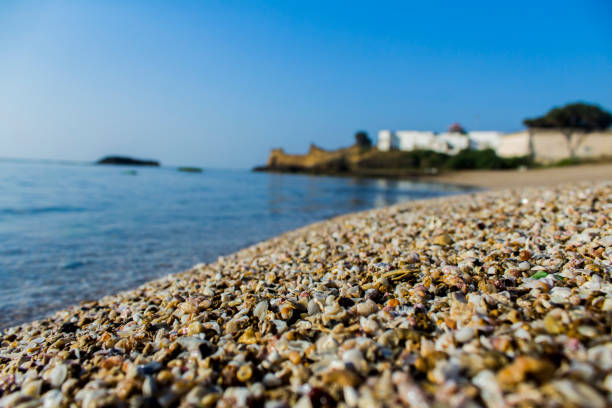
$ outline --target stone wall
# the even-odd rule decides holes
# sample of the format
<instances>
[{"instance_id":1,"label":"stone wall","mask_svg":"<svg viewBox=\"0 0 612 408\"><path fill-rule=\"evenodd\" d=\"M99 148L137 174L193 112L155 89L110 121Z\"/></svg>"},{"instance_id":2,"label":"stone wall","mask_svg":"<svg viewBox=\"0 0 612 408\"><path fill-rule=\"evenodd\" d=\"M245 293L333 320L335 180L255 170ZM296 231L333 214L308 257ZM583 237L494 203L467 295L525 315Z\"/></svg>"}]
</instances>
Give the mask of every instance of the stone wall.
<instances>
[{"instance_id":1,"label":"stone wall","mask_svg":"<svg viewBox=\"0 0 612 408\"><path fill-rule=\"evenodd\" d=\"M503 157L522 156L533 154L536 161L545 163L557 161L570 157L570 152L572 148L575 152L577 158L589 158L612 157L612 131L594 132L590 133L576 132L572 134L569 145L565 136L561 131L555 130L534 130L531 136L527 130L525 131L503 135L498 151L498 154Z\"/></svg>"},{"instance_id":2,"label":"stone wall","mask_svg":"<svg viewBox=\"0 0 612 408\"><path fill-rule=\"evenodd\" d=\"M272 149L268 158L266 166L268 170L278 170L283 171L288 170L299 171L320 168L323 170L327 167L349 166L358 159L360 149L356 146L335 150L325 150L313 144L312 143L307 154L286 154L283 149Z\"/></svg>"}]
</instances>

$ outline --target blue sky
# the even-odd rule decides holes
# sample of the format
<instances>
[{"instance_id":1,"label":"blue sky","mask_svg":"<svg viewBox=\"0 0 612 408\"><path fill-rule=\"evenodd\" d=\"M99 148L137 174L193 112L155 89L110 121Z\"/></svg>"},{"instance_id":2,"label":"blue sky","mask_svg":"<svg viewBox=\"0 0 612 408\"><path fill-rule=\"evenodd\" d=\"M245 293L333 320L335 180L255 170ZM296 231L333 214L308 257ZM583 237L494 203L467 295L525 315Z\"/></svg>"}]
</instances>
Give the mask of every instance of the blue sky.
<instances>
[{"instance_id":1,"label":"blue sky","mask_svg":"<svg viewBox=\"0 0 612 408\"><path fill-rule=\"evenodd\" d=\"M94 160L106 154L122 154L160 159L163 163L245 168L265 162L269 148L282 147L291 152L306 152L310 141L330 149L351 143L355 130L366 129L373 138L381 128L443 130L456 120L469 129L513 131L521 128L521 119L546 112L550 107L579 100L597 103L610 110L612 106L612 4L606 1L430 1L426 2L294 1L1 1L0 8L0 157Z\"/></svg>"}]
</instances>

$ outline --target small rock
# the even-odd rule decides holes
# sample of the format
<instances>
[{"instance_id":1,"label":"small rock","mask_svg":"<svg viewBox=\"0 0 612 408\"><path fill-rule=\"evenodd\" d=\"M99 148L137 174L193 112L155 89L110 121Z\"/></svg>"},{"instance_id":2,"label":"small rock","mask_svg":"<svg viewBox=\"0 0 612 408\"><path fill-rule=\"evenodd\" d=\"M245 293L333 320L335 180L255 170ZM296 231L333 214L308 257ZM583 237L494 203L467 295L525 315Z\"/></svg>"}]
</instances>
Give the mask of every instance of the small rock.
<instances>
[{"instance_id":1,"label":"small rock","mask_svg":"<svg viewBox=\"0 0 612 408\"><path fill-rule=\"evenodd\" d=\"M455 332L455 339L459 342L463 343L468 341L472 339L473 338L475 334L475 330L473 328L469 327L464 327Z\"/></svg>"},{"instance_id":2,"label":"small rock","mask_svg":"<svg viewBox=\"0 0 612 408\"><path fill-rule=\"evenodd\" d=\"M548 379L552 375L556 368L549 362L543 359L538 359L527 356L518 356L513 363L498 372L497 377L501 385L511 386L521 383L526 377L529 374L541 381Z\"/></svg>"},{"instance_id":3,"label":"small rock","mask_svg":"<svg viewBox=\"0 0 612 408\"><path fill-rule=\"evenodd\" d=\"M315 299L311 299L308 303L307 307L307 311L309 315L313 315L317 314L321 312L321 308L318 303Z\"/></svg>"},{"instance_id":4,"label":"small rock","mask_svg":"<svg viewBox=\"0 0 612 408\"><path fill-rule=\"evenodd\" d=\"M239 337L238 342L245 344L253 344L257 343L257 339L255 331L252 326L249 326L245 332Z\"/></svg>"},{"instance_id":5,"label":"small rock","mask_svg":"<svg viewBox=\"0 0 612 408\"><path fill-rule=\"evenodd\" d=\"M52 387L59 388L66 378L68 373L67 366L63 364L58 364L53 368L49 374L48 379Z\"/></svg>"},{"instance_id":6,"label":"small rock","mask_svg":"<svg viewBox=\"0 0 612 408\"><path fill-rule=\"evenodd\" d=\"M444 246L452 245L453 241L449 234L443 234L438 236L436 236L433 240L434 245Z\"/></svg>"},{"instance_id":7,"label":"small rock","mask_svg":"<svg viewBox=\"0 0 612 408\"><path fill-rule=\"evenodd\" d=\"M244 365L242 365L238 370L236 374L238 380L244 383L250 380L252 376L253 372L252 367L248 364Z\"/></svg>"},{"instance_id":8,"label":"small rock","mask_svg":"<svg viewBox=\"0 0 612 408\"><path fill-rule=\"evenodd\" d=\"M359 402L359 395L357 391L353 387L349 386L344 386L343 388L343 392L344 400L347 405L352 408L358 406Z\"/></svg>"},{"instance_id":9,"label":"small rock","mask_svg":"<svg viewBox=\"0 0 612 408\"><path fill-rule=\"evenodd\" d=\"M155 381L152 376L146 376L144 382L143 381L142 391L144 396L147 397L151 397L155 395L156 391L156 386Z\"/></svg>"},{"instance_id":10,"label":"small rock","mask_svg":"<svg viewBox=\"0 0 612 408\"><path fill-rule=\"evenodd\" d=\"M565 380L560 380L553 383L556 390L565 398L567 402L573 403L577 406L592 408L604 408L608 406L604 397L598 393L595 389L586 384L572 381L564 379Z\"/></svg>"},{"instance_id":11,"label":"small rock","mask_svg":"<svg viewBox=\"0 0 612 408\"><path fill-rule=\"evenodd\" d=\"M47 392L42 396L43 408L58 408L62 407L63 396L60 390L52 389Z\"/></svg>"},{"instance_id":12,"label":"small rock","mask_svg":"<svg viewBox=\"0 0 612 408\"><path fill-rule=\"evenodd\" d=\"M354 387L360 384L362 380L354 371L346 369L332 369L323 373L322 377L322 381L326 384L330 385L334 385Z\"/></svg>"},{"instance_id":13,"label":"small rock","mask_svg":"<svg viewBox=\"0 0 612 408\"><path fill-rule=\"evenodd\" d=\"M360 303L356 305L356 309L357 313L363 316L367 316L378 311L378 306L372 301L368 299L364 302Z\"/></svg>"},{"instance_id":14,"label":"small rock","mask_svg":"<svg viewBox=\"0 0 612 408\"><path fill-rule=\"evenodd\" d=\"M154 374L160 370L161 370L162 366L162 364L156 361L154 361L145 365L141 365L137 366L137 371L138 375L143 376L149 376Z\"/></svg>"},{"instance_id":15,"label":"small rock","mask_svg":"<svg viewBox=\"0 0 612 408\"><path fill-rule=\"evenodd\" d=\"M559 318L552 315L553 314L548 314L544 319L544 326L547 332L554 335L563 333L564 329L564 327L562 323L559 319Z\"/></svg>"},{"instance_id":16,"label":"small rock","mask_svg":"<svg viewBox=\"0 0 612 408\"><path fill-rule=\"evenodd\" d=\"M264 300L264 301L259 302L255 307L253 311L253 315L259 319L260 321L264 320L268 310L268 302Z\"/></svg>"},{"instance_id":17,"label":"small rock","mask_svg":"<svg viewBox=\"0 0 612 408\"><path fill-rule=\"evenodd\" d=\"M480 388L482 397L488 408L503 408L507 406L504 400L502 392L497 382L494 373L488 370L484 370L477 374L471 381L479 388Z\"/></svg>"}]
</instances>

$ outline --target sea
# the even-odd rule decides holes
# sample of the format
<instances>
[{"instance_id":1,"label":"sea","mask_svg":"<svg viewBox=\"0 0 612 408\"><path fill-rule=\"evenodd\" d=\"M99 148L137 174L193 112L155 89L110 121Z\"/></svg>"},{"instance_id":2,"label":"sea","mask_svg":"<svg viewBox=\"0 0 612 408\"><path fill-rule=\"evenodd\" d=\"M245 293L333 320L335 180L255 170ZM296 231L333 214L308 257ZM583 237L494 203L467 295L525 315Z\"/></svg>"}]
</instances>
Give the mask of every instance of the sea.
<instances>
[{"instance_id":1,"label":"sea","mask_svg":"<svg viewBox=\"0 0 612 408\"><path fill-rule=\"evenodd\" d=\"M173 167L153 168L10 160L0 160L0 329L44 317L61 308L135 287L153 279L185 270L196 264L212 262L219 257L293 229L345 213L386 206L406 201L468 192L465 187L401 180L311 176L290 174L255 173L245 170L204 169L202 173L184 173Z\"/></svg>"}]
</instances>

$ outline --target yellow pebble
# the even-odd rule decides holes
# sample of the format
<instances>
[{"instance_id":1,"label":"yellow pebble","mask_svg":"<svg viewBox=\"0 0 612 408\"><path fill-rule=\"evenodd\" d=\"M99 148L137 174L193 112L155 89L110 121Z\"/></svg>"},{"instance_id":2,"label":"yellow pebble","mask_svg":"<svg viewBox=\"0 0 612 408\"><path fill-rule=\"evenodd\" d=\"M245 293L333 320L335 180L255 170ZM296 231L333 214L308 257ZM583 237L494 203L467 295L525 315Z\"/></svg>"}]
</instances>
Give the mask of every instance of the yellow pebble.
<instances>
[{"instance_id":1,"label":"yellow pebble","mask_svg":"<svg viewBox=\"0 0 612 408\"><path fill-rule=\"evenodd\" d=\"M193 335L201 333L203 331L203 327L201 323L199 322L192 322L188 327L187 331L189 336L193 336Z\"/></svg>"},{"instance_id":2,"label":"yellow pebble","mask_svg":"<svg viewBox=\"0 0 612 408\"><path fill-rule=\"evenodd\" d=\"M299 353L295 351L291 351L288 355L288 358L292 363L297 365L298 364L301 362L301 357Z\"/></svg>"},{"instance_id":3,"label":"yellow pebble","mask_svg":"<svg viewBox=\"0 0 612 408\"><path fill-rule=\"evenodd\" d=\"M250 365L242 365L238 370L236 374L238 380L242 382L247 382L252 376L252 369Z\"/></svg>"}]
</instances>

